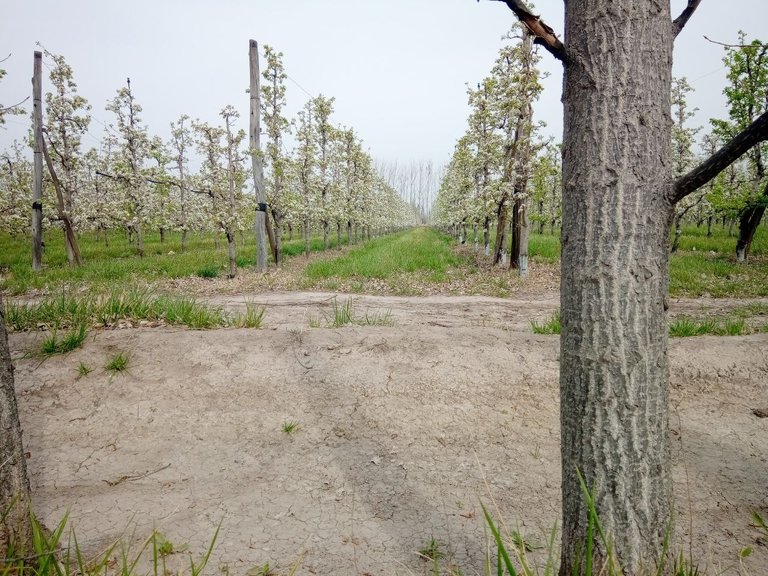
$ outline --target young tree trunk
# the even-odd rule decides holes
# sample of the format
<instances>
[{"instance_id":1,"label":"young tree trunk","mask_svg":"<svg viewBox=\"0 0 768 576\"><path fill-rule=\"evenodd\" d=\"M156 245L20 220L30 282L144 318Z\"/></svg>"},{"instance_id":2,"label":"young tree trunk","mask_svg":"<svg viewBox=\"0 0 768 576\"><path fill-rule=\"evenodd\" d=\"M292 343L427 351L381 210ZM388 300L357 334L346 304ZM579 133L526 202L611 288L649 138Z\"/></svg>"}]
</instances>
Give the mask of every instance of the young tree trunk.
<instances>
[{"instance_id":1,"label":"young tree trunk","mask_svg":"<svg viewBox=\"0 0 768 576\"><path fill-rule=\"evenodd\" d=\"M528 253L529 225L527 215L527 207L524 199L521 204L519 217L520 227L518 263L519 276L525 278L528 274Z\"/></svg>"},{"instance_id":2,"label":"young tree trunk","mask_svg":"<svg viewBox=\"0 0 768 576\"><path fill-rule=\"evenodd\" d=\"M140 258L143 258L144 252L143 229L142 224L140 220L138 220L135 226L136 237L137 247L137 251Z\"/></svg>"},{"instance_id":3,"label":"young tree trunk","mask_svg":"<svg viewBox=\"0 0 768 576\"><path fill-rule=\"evenodd\" d=\"M573 564L583 563L588 521L578 473L594 492L599 519L611 537L625 574L638 574L642 568L654 569L662 549L671 514L671 469L668 418L667 298L668 234L672 214L669 167L671 70L673 33L669 3L646 0L595 0L566 3L565 28L569 56L565 68L564 91L563 220L561 274L561 364L560 368L563 535L560 575L570 575ZM594 553L597 569L606 558L606 549L598 541Z\"/></svg>"},{"instance_id":4,"label":"young tree trunk","mask_svg":"<svg viewBox=\"0 0 768 576\"><path fill-rule=\"evenodd\" d=\"M280 211L272 208L272 215L274 223L274 252L275 264L278 266L282 264L282 215Z\"/></svg>"},{"instance_id":5,"label":"young tree trunk","mask_svg":"<svg viewBox=\"0 0 768 576\"><path fill-rule=\"evenodd\" d=\"M228 264L229 268L228 277L231 279L235 278L237 273L236 253L235 236L234 231L228 227L225 231L228 247Z\"/></svg>"},{"instance_id":6,"label":"young tree trunk","mask_svg":"<svg viewBox=\"0 0 768 576\"><path fill-rule=\"evenodd\" d=\"M14 384L13 367L9 349L4 316L4 303L0 294L0 519L0 551L13 550L15 557L21 557L33 551L32 532L29 508L30 494L22 437L22 432L19 419Z\"/></svg>"},{"instance_id":7,"label":"young tree trunk","mask_svg":"<svg viewBox=\"0 0 768 576\"><path fill-rule=\"evenodd\" d=\"M521 222L520 218L522 209L522 201L516 193L512 209L512 231L510 243L509 258L509 268L515 270L519 269L520 246L521 240Z\"/></svg>"},{"instance_id":8,"label":"young tree trunk","mask_svg":"<svg viewBox=\"0 0 768 576\"><path fill-rule=\"evenodd\" d=\"M744 263L748 257L754 235L761 221L766 208L765 203L768 199L768 185L766 185L761 199L763 202L759 205L750 206L743 210L739 218L739 237L737 243L736 250L737 260Z\"/></svg>"},{"instance_id":9,"label":"young tree trunk","mask_svg":"<svg viewBox=\"0 0 768 576\"><path fill-rule=\"evenodd\" d=\"M305 256L309 257L310 251L310 230L309 219L305 217L302 228L304 242L304 246Z\"/></svg>"},{"instance_id":10,"label":"young tree trunk","mask_svg":"<svg viewBox=\"0 0 768 576\"><path fill-rule=\"evenodd\" d=\"M69 264L78 267L82 265L81 257L77 240L69 214L65 208L64 196L61 184L50 156L44 138L42 144L43 153L50 176L53 183L57 199L57 211L58 217L63 223L65 235L65 244Z\"/></svg>"},{"instance_id":11,"label":"young tree trunk","mask_svg":"<svg viewBox=\"0 0 768 576\"><path fill-rule=\"evenodd\" d=\"M346 232L347 244L350 245L352 244L352 221L348 219L346 226Z\"/></svg>"},{"instance_id":12,"label":"young tree trunk","mask_svg":"<svg viewBox=\"0 0 768 576\"><path fill-rule=\"evenodd\" d=\"M707 219L707 237L711 237L712 235L712 230L713 218L714 217L710 216Z\"/></svg>"},{"instance_id":13,"label":"young tree trunk","mask_svg":"<svg viewBox=\"0 0 768 576\"><path fill-rule=\"evenodd\" d=\"M484 220L483 229L484 253L486 257L490 255L490 229L489 231L490 223L490 217L486 216Z\"/></svg>"},{"instance_id":14,"label":"young tree trunk","mask_svg":"<svg viewBox=\"0 0 768 576\"><path fill-rule=\"evenodd\" d=\"M342 225L340 221L337 221L337 244L336 248L341 251L342 245Z\"/></svg>"}]
</instances>

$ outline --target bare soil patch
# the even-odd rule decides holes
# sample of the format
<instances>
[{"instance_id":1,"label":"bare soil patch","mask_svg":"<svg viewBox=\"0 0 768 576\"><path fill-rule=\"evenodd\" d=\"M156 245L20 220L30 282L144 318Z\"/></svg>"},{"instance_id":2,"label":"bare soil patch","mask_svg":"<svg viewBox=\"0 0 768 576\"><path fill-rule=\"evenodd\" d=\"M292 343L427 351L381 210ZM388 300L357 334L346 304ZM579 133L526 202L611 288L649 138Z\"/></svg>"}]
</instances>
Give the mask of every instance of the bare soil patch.
<instances>
[{"instance_id":1,"label":"bare soil patch","mask_svg":"<svg viewBox=\"0 0 768 576\"><path fill-rule=\"evenodd\" d=\"M69 510L81 544L94 553L134 525L137 539L155 527L175 543L201 554L221 521L221 534L208 573L242 574L267 562L282 574L298 563L298 574L422 574L432 569L415 553L433 537L464 574L482 574L486 539L479 502L491 503L510 526L518 527L539 545L559 517L558 337L532 335L529 321L546 319L558 308L558 294L540 291L536 296L501 299L478 296L355 296L357 311L390 312L395 325L309 328L334 293L270 293L208 296L212 302L233 309L252 301L266 305L265 328L198 331L162 327L96 331L81 350L46 360L21 356L43 338L39 333L11 334L11 348L17 360L17 386L36 510L52 526ZM768 418L759 418L752 410L768 408L768 334L739 337L702 337L671 340L673 429L678 542L692 543L694 555L716 572L736 573L742 548L755 548L742 564L753 575L766 573L768 548L751 522L752 510L768 518ZM118 351L130 354L128 373L113 376L102 368ZM707 301L672 301L672 311L701 310ZM79 363L95 369L90 375L78 378ZM291 420L300 425L291 435L281 429ZM183 553L170 562L187 563Z\"/></svg>"}]
</instances>

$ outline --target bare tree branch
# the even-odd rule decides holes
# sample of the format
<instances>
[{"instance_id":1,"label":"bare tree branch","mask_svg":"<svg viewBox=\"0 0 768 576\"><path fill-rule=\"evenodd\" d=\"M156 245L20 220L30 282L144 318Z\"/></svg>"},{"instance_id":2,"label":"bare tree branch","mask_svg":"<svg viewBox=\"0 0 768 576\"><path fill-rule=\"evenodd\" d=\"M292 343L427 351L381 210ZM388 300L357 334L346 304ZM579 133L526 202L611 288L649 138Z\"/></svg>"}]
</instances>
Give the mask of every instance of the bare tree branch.
<instances>
[{"instance_id":1,"label":"bare tree branch","mask_svg":"<svg viewBox=\"0 0 768 576\"><path fill-rule=\"evenodd\" d=\"M558 39L553 29L546 24L526 6L522 0L494 0L497 1L503 1L515 14L534 38L534 43L542 46L556 58L565 63L567 59L567 52L565 47L562 42Z\"/></svg>"},{"instance_id":2,"label":"bare tree branch","mask_svg":"<svg viewBox=\"0 0 768 576\"><path fill-rule=\"evenodd\" d=\"M755 145L768 139L768 112L764 112L749 126L733 138L716 152L692 170L675 181L671 190L669 198L673 205L711 180Z\"/></svg>"},{"instance_id":3,"label":"bare tree branch","mask_svg":"<svg viewBox=\"0 0 768 576\"><path fill-rule=\"evenodd\" d=\"M673 21L673 34L675 38L682 30L701 2L701 0L688 0L688 4L681 14Z\"/></svg>"},{"instance_id":4,"label":"bare tree branch","mask_svg":"<svg viewBox=\"0 0 768 576\"><path fill-rule=\"evenodd\" d=\"M14 110L19 106L28 100L30 100L28 96L21 101L16 104L10 106L5 108L0 108L0 114L2 114L10 112Z\"/></svg>"},{"instance_id":5,"label":"bare tree branch","mask_svg":"<svg viewBox=\"0 0 768 576\"><path fill-rule=\"evenodd\" d=\"M717 41L711 39L704 34L704 39L711 43L715 44L729 48L754 48L761 47L765 48L768 44L730 44Z\"/></svg>"},{"instance_id":6,"label":"bare tree branch","mask_svg":"<svg viewBox=\"0 0 768 576\"><path fill-rule=\"evenodd\" d=\"M148 177L143 177L144 181L153 184L159 185L174 186L182 189L182 184L173 179L160 180ZM126 182L130 182L130 178L120 175L113 175L97 170L95 172L97 176L107 177L105 178L120 180ZM213 191L209 189L203 190L197 190L185 187L184 187L187 191L198 194L206 195L210 197L214 196Z\"/></svg>"}]
</instances>

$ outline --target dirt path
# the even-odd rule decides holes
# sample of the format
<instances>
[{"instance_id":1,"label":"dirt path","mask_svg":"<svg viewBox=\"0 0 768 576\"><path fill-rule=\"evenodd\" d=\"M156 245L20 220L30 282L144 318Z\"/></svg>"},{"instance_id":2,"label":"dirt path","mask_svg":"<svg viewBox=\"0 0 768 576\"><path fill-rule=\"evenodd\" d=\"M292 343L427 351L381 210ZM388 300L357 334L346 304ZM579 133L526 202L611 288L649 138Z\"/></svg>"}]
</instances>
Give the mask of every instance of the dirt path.
<instances>
[{"instance_id":1,"label":"dirt path","mask_svg":"<svg viewBox=\"0 0 768 576\"><path fill-rule=\"evenodd\" d=\"M238 575L267 562L282 575L298 564L298 574L422 574L431 568L415 554L433 537L463 574L482 574L485 537L479 501L495 502L502 517L538 545L559 516L558 338L531 334L530 320L546 320L559 305L556 293L528 300L435 296L422 298L354 296L353 311L371 318L388 313L393 325L310 329L328 314L331 294L275 293L264 295L211 297L212 302L231 309L253 302L266 306L265 327L260 330L229 329L204 332L166 328L101 331L71 355L44 361L28 358L17 361L17 383L36 509L52 525L69 509L81 543L94 552L114 538L132 521L142 537L155 526L178 547L185 543L196 553L205 549L219 521L223 522L209 575L225 568ZM740 549L751 545L755 552L743 562L753 576L768 567L768 548L750 522L753 509L768 518L768 419L754 416L754 408L768 408L768 334L726 338L702 337L671 341L674 460L680 540L693 542L694 555L717 569L736 568ZM128 373L111 377L102 367L118 351L131 355ZM31 348L41 335L13 334L10 342L16 358ZM707 301L672 302L672 311L701 310ZM77 379L80 362L95 369L90 375ZM285 422L298 422L298 430L289 435L282 431ZM175 554L170 564L186 562L185 554ZM730 304L715 300L715 310Z\"/></svg>"}]
</instances>

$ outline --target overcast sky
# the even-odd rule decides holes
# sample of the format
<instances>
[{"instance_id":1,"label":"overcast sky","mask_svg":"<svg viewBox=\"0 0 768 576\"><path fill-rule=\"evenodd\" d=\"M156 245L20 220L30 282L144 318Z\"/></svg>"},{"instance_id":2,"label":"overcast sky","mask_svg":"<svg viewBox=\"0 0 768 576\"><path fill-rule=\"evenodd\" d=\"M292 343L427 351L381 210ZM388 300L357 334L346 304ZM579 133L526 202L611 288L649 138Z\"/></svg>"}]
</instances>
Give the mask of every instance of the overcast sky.
<instances>
[{"instance_id":1,"label":"overcast sky","mask_svg":"<svg viewBox=\"0 0 768 576\"><path fill-rule=\"evenodd\" d=\"M465 84L474 85L488 73L514 17L502 2L466 0L135 0L126 3L108 0L4 0L0 30L0 58L12 54L1 66L9 73L0 84L0 102L7 106L30 94L33 54L38 40L50 51L64 55L72 67L81 93L91 102L93 120L85 147L95 146L113 115L103 108L129 76L150 133L168 137L170 123L182 114L216 123L219 110L229 103L241 110L241 127L248 128L248 40L252 38L283 52L288 81L288 113L292 117L308 98L305 92L336 97L335 123L356 128L374 158L402 162L430 160L440 165L448 161L456 140L464 132L468 110ZM724 98L725 72L722 64L723 48L707 42L703 37L734 44L739 29L767 41L768 0L732 0L724 12L722 2L705 0L675 44L675 75L688 77L695 90L690 103L700 109L694 124L707 126L709 118L726 115ZM534 114L549 125L546 130L558 140L562 139L561 66L544 52L541 65L550 75ZM563 3L559 0L538 0L537 11L560 34L563 29ZM28 119L12 116L0 134L0 150L26 133ZM673 16L686 5L685 0L672 1ZM44 93L51 87L44 67Z\"/></svg>"}]
</instances>

